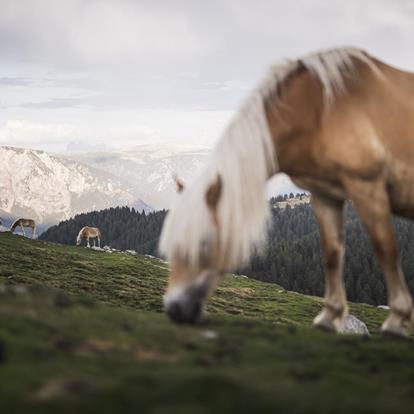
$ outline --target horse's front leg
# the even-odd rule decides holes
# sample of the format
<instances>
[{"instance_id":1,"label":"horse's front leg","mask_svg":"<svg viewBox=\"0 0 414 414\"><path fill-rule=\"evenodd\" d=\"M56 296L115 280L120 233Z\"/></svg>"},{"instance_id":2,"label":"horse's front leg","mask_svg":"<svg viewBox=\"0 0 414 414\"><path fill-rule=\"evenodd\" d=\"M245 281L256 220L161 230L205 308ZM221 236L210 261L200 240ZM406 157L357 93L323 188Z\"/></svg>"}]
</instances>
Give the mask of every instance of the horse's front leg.
<instances>
[{"instance_id":1,"label":"horse's front leg","mask_svg":"<svg viewBox=\"0 0 414 414\"><path fill-rule=\"evenodd\" d=\"M36 230L36 226L35 225L32 229L32 239L35 239Z\"/></svg>"},{"instance_id":2,"label":"horse's front leg","mask_svg":"<svg viewBox=\"0 0 414 414\"><path fill-rule=\"evenodd\" d=\"M21 229L24 237L26 237L24 227L25 226L21 225Z\"/></svg>"},{"instance_id":3,"label":"horse's front leg","mask_svg":"<svg viewBox=\"0 0 414 414\"><path fill-rule=\"evenodd\" d=\"M90 239L91 238L87 237L87 247L90 248L91 247L90 244Z\"/></svg>"},{"instance_id":4,"label":"horse's front leg","mask_svg":"<svg viewBox=\"0 0 414 414\"><path fill-rule=\"evenodd\" d=\"M383 333L401 336L406 336L406 331L403 324L410 319L413 313L413 302L409 291L401 268L398 248L392 221L390 202L386 189L386 185L384 181L380 180L373 182L358 180L352 180L348 185L348 191L372 241L375 252L384 272L388 289L388 301L392 312L380 328Z\"/></svg>"},{"instance_id":5,"label":"horse's front leg","mask_svg":"<svg viewBox=\"0 0 414 414\"><path fill-rule=\"evenodd\" d=\"M343 320L347 313L346 293L344 288L342 276L343 270L344 248L343 211L344 202L328 198L312 195L312 201L315 213L320 225L321 242L324 256L325 270L325 295L324 308L314 320L313 325L316 328L331 331L336 331L342 326Z\"/></svg>"}]
</instances>

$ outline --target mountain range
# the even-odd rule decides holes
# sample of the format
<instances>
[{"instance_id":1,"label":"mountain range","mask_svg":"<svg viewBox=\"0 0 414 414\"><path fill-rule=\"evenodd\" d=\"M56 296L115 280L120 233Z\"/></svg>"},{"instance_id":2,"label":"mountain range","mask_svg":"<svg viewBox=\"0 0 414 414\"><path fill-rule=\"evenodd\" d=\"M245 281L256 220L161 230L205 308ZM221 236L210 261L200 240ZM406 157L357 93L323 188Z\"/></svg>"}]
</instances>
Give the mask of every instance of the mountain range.
<instances>
[{"instance_id":1,"label":"mountain range","mask_svg":"<svg viewBox=\"0 0 414 414\"><path fill-rule=\"evenodd\" d=\"M54 155L41 151L2 146L0 150L0 216L4 218L22 216L28 216L45 225L52 224L82 212L102 209L119 205L127 205L141 211L152 211L151 207L144 202L137 196L132 187L118 177L63 157Z\"/></svg>"},{"instance_id":2,"label":"mountain range","mask_svg":"<svg viewBox=\"0 0 414 414\"><path fill-rule=\"evenodd\" d=\"M172 177L176 174L187 183L202 170L205 165L211 150L205 147L195 147L167 144L150 144L137 146L124 151L112 152L95 152L75 153L68 155L70 159L117 176L133 188L134 193L140 196L147 203L156 209L168 208L175 193L175 187Z\"/></svg>"},{"instance_id":3,"label":"mountain range","mask_svg":"<svg viewBox=\"0 0 414 414\"><path fill-rule=\"evenodd\" d=\"M186 183L191 182L201 171L207 163L211 150L206 147L195 147L167 144L149 144L134 147L124 151L53 154L42 151L4 146L0 148L0 215L6 222L18 216L29 216L45 227L71 217L77 214L117 206L128 206L144 212L168 208L175 193L175 187L172 177L176 174ZM267 190L269 195L292 191L294 187L286 176L280 176L270 182Z\"/></svg>"},{"instance_id":4,"label":"mountain range","mask_svg":"<svg viewBox=\"0 0 414 414\"><path fill-rule=\"evenodd\" d=\"M148 144L137 146L127 150L115 152L94 152L74 153L68 156L71 159L117 176L121 179L126 181L143 200L156 209L169 208L176 190L172 177L176 174L185 184L190 183L202 170L205 166L211 153L211 149L207 147L188 146L173 144ZM299 190L286 175L280 174L269 181L267 188L268 197Z\"/></svg>"}]
</instances>

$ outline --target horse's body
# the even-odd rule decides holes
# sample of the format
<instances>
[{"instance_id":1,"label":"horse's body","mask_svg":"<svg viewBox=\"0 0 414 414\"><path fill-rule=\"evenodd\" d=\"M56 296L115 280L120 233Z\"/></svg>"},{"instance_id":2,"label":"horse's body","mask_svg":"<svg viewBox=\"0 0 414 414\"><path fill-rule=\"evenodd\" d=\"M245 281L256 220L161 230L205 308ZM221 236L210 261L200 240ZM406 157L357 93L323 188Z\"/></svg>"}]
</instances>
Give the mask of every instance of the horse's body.
<instances>
[{"instance_id":1,"label":"horse's body","mask_svg":"<svg viewBox=\"0 0 414 414\"><path fill-rule=\"evenodd\" d=\"M95 247L96 245L96 239L98 242L98 247L100 247L101 232L98 228L85 226L79 232L77 238L77 245L81 245L82 239L86 239L87 241L87 247L91 247L90 244L90 239L93 238L94 244Z\"/></svg>"},{"instance_id":2,"label":"horse's body","mask_svg":"<svg viewBox=\"0 0 414 414\"><path fill-rule=\"evenodd\" d=\"M15 220L13 224L11 225L10 230L13 233L19 225L21 229L24 236L26 236L24 228L26 227L31 229L32 231L32 238L36 238L35 237L36 228L35 221L32 219L18 218L20 219Z\"/></svg>"},{"instance_id":3,"label":"horse's body","mask_svg":"<svg viewBox=\"0 0 414 414\"><path fill-rule=\"evenodd\" d=\"M254 245L262 239L267 218L264 195L264 182L277 172L287 173L295 183L311 192L316 215L319 220L326 272L325 307L313 322L315 327L330 330L338 330L347 312L346 297L342 277L344 250L343 205L348 198L352 201L371 239L379 261L383 268L388 287L390 314L382 326L382 332L400 335L405 335L404 323L412 317L413 305L402 271L391 218L392 212L413 219L414 213L414 75L389 66L356 49L338 49L317 53L272 69L268 77L250 97L227 129L209 166L196 184L182 192L168 216L162 233L161 248L171 261L171 274L164 307L175 321L193 321L199 318L203 303L225 272L247 260Z\"/></svg>"}]
</instances>

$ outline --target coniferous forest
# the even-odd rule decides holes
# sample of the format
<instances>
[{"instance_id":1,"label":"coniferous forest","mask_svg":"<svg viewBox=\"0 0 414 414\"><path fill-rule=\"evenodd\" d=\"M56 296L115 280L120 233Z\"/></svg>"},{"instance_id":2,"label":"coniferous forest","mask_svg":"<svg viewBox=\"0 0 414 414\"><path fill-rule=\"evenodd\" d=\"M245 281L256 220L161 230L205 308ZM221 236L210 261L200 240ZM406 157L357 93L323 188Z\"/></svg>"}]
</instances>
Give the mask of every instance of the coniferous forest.
<instances>
[{"instance_id":1,"label":"coniferous forest","mask_svg":"<svg viewBox=\"0 0 414 414\"><path fill-rule=\"evenodd\" d=\"M72 245L76 244L76 238L81 228L85 226L98 227L101 231L102 236L101 241L101 246L109 245L110 247L121 250L126 250L130 249L142 254L157 255L157 245L166 211L159 211L147 214L139 212L128 207L117 207L78 215L73 218L62 222L55 226L51 227L38 238L59 243ZM87 244L83 240L82 245Z\"/></svg>"},{"instance_id":2,"label":"coniferous forest","mask_svg":"<svg viewBox=\"0 0 414 414\"><path fill-rule=\"evenodd\" d=\"M272 219L268 242L259 253L254 254L249 264L237 271L263 281L278 283L286 289L308 294L323 296L324 276L318 227L311 205L304 204L290 208L272 208ZM102 232L102 246L106 244L121 250L132 249L144 254L157 255L157 243L166 211L160 211L148 214L138 212L125 207L119 207L96 212L82 214L48 229L40 238L46 240L67 244L74 244L79 230L86 225L99 227ZM345 283L349 300L357 302L363 302L376 305L386 303L386 288L382 273L375 259L371 244L354 211L349 205L346 212L346 236ZM402 260L402 264L411 292L414 293L414 224L396 217L395 222Z\"/></svg>"}]
</instances>

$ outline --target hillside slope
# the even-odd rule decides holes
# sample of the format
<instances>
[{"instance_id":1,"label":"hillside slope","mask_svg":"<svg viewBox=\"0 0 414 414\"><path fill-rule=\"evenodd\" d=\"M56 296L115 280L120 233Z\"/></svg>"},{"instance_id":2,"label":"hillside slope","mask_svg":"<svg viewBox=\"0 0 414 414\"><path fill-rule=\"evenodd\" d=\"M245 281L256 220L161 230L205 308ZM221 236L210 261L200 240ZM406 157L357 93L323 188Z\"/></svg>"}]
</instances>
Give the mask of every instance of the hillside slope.
<instances>
[{"instance_id":1,"label":"hillside slope","mask_svg":"<svg viewBox=\"0 0 414 414\"><path fill-rule=\"evenodd\" d=\"M255 412L380 413L392 412L410 413L414 402L413 383L414 354L412 341L394 341L382 339L375 335L369 338L330 335L310 330L307 326L321 306L321 299L287 292L274 284L268 284L241 277L228 276L209 305L206 320L198 326L177 326L170 323L161 312L161 296L166 283L167 268L162 261L143 256L96 252L91 250L25 239L5 233L0 233L0 399L3 412L60 413L86 412L91 413L140 412L163 413ZM364 320L374 333L387 312L370 306L358 304L351 306L352 313Z\"/></svg>"}]
</instances>

